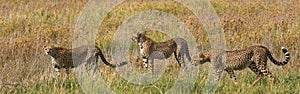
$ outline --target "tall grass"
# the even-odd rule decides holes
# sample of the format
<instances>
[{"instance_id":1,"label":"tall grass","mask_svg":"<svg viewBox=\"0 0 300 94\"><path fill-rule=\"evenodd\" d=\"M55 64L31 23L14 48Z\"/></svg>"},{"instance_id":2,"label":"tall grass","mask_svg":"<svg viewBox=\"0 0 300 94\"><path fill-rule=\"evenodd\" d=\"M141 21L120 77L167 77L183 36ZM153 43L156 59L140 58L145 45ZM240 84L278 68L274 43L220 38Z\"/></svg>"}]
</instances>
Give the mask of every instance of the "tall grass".
<instances>
[{"instance_id":1,"label":"tall grass","mask_svg":"<svg viewBox=\"0 0 300 94\"><path fill-rule=\"evenodd\" d=\"M63 76L61 77L52 78L51 74L53 70L50 66L50 57L45 55L42 49L43 45L53 44L66 47L71 48L73 32L76 21L87 0L53 0L49 1L43 0L0 0L0 53L0 89L1 93L84 93L80 85L75 77L67 78ZM275 77L277 81L272 87L266 77L253 88L248 87L255 79L256 75L247 69L236 73L239 84L234 85L225 72L216 92L221 94L226 93L300 93L300 72L299 67L300 31L300 21L298 9L300 9L300 2L296 0L292 1L283 1L279 0L267 1L253 0L249 1L221 0L210 0L219 17L225 33L226 43L227 50L239 49L258 44L267 46L276 58L282 58L283 54L280 50L281 45L286 47L292 56L291 61L286 66L280 67L274 65L269 62L268 66ZM123 3L118 6L109 13L100 26L96 41L96 43L110 60L109 55L111 40L119 25L129 17L146 10L160 10L172 14L184 22L193 34L197 43L197 47L200 51L210 49L209 39L204 28L195 15L185 7L180 4L173 1L137 1L131 0ZM179 69L175 62L175 58L169 58L170 62L173 67L168 67L164 75L155 83L151 85L136 85L129 82L118 75L116 71L107 67L103 64L100 64L101 68L101 73L107 83L107 85L117 93L158 93L168 91L174 84L179 72ZM207 64L203 64L199 70L200 72L194 87L191 93L201 93L205 85L209 69ZM169 38L163 34L159 33L152 35L156 32L149 31L146 35L158 41L162 41ZM131 63L137 67L141 68L140 60ZM132 58L138 59L136 56Z\"/></svg>"}]
</instances>

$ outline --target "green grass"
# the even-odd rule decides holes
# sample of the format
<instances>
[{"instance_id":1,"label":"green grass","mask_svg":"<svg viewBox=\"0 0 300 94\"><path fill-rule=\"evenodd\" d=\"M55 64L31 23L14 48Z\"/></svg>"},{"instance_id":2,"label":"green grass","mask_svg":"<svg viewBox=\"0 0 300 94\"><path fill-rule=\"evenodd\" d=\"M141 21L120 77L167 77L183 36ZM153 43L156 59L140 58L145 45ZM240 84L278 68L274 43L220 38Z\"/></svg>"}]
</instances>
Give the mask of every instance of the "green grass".
<instances>
[{"instance_id":1,"label":"green grass","mask_svg":"<svg viewBox=\"0 0 300 94\"><path fill-rule=\"evenodd\" d=\"M0 53L0 93L7 93L85 93L75 76L67 80L65 76L54 78L51 77L52 67L50 67L50 57L45 55L42 49L43 45L53 44L66 47L71 48L76 21L88 0L54 0L50 1L40 0L0 0ZM283 55L279 48L283 46L287 48L291 55L291 61L286 65L282 67L277 66L268 61L268 65L271 71L276 78L276 83L271 86L267 77L260 81L255 87L249 88L256 76L248 69L243 70L236 73L238 82L235 86L225 72L216 91L217 94L228 94L237 93L241 94L258 93L268 93L291 94L300 93L300 79L299 60L300 39L299 35L300 31L300 21L298 9L300 9L298 0L285 2L276 0L272 3L265 1L254 0L245 2L241 1L223 0L224 1L210 0L219 17L225 34L226 47L230 50L239 49L258 44L268 47L275 57L280 59ZM201 23L195 15L185 7L178 3L171 1L165 1L161 2L155 1L146 1L144 2L131 0L123 3L112 10L100 25L97 35L96 41L96 45L100 47L107 58L111 60L110 52L112 48L110 48L113 43L111 40L115 32L124 21L138 13L147 10L158 10L172 14L183 22L188 28L196 39L198 51L210 49L209 37L207 36L206 32ZM136 94L147 93L165 93L173 87L178 76L179 68L173 57L168 60L170 64L166 69L164 75L156 82L150 85L139 85L131 83L124 79L114 70L101 64L101 74L108 86L117 93L132 93ZM204 91L210 68L208 63L199 67L199 73L195 84L190 93L198 94ZM156 41L163 41L171 38L166 34L160 33L151 29L145 34ZM135 57L137 54L131 56L132 61L131 65L138 68L138 72L142 70L139 58ZM132 43L132 50L137 52L137 47L136 43Z\"/></svg>"}]
</instances>

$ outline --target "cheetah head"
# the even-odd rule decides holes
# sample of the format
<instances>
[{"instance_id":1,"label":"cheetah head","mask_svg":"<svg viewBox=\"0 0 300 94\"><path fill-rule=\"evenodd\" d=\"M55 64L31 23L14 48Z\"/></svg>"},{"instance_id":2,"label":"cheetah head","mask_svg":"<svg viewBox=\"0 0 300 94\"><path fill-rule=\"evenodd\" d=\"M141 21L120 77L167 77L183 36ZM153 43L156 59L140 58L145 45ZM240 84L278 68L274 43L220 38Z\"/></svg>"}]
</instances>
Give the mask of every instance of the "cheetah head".
<instances>
[{"instance_id":1,"label":"cheetah head","mask_svg":"<svg viewBox=\"0 0 300 94\"><path fill-rule=\"evenodd\" d=\"M45 54L53 56L51 55L55 55L56 51L55 48L57 47L53 46L45 46L43 47Z\"/></svg>"},{"instance_id":2,"label":"cheetah head","mask_svg":"<svg viewBox=\"0 0 300 94\"><path fill-rule=\"evenodd\" d=\"M146 41L146 38L145 34L138 32L137 33L133 33L132 36L131 40L132 39L134 41L135 41L139 43L144 43L142 42Z\"/></svg>"},{"instance_id":3,"label":"cheetah head","mask_svg":"<svg viewBox=\"0 0 300 94\"><path fill-rule=\"evenodd\" d=\"M205 62L209 62L209 59L202 53L199 54L192 59L192 65L195 65L196 66L200 64L204 64Z\"/></svg>"}]
</instances>

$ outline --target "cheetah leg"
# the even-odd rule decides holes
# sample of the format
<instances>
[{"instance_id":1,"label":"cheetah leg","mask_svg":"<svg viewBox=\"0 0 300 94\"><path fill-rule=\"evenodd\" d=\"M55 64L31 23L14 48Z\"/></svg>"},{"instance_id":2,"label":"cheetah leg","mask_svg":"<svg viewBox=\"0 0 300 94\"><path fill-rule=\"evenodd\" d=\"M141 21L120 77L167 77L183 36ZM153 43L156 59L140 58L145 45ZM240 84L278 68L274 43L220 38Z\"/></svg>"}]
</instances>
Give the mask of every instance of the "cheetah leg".
<instances>
[{"instance_id":1,"label":"cheetah leg","mask_svg":"<svg viewBox=\"0 0 300 94\"><path fill-rule=\"evenodd\" d=\"M69 78L69 75L71 71L70 68L67 68L66 70L67 78Z\"/></svg>"},{"instance_id":2,"label":"cheetah leg","mask_svg":"<svg viewBox=\"0 0 300 94\"><path fill-rule=\"evenodd\" d=\"M84 64L85 62L85 66L87 70L87 71L91 71L91 73L96 73L98 68L98 62L97 64L98 60L97 56L91 53L88 53L85 59Z\"/></svg>"},{"instance_id":3,"label":"cheetah leg","mask_svg":"<svg viewBox=\"0 0 300 94\"><path fill-rule=\"evenodd\" d=\"M249 69L257 75L256 80L252 83L251 87L252 87L262 78L262 74L258 68L257 67L255 63L256 62L251 62L248 66Z\"/></svg>"},{"instance_id":4,"label":"cheetah leg","mask_svg":"<svg viewBox=\"0 0 300 94\"><path fill-rule=\"evenodd\" d=\"M52 58L52 62L51 63L54 70L54 73L52 70L53 77L61 76L60 75L60 70L61 68L59 64L58 65L54 58Z\"/></svg>"},{"instance_id":5,"label":"cheetah leg","mask_svg":"<svg viewBox=\"0 0 300 94\"><path fill-rule=\"evenodd\" d=\"M264 62L263 60L268 60L261 57L263 56L259 54L254 56L253 55L254 61L251 62L250 65L248 65L249 68L257 74L257 76L256 80L252 83L251 87L253 87L258 81L262 79L263 75L263 71L261 71L267 69L265 68L265 64L263 64L267 62L266 61ZM258 72L255 71L256 69L257 71ZM254 66L255 64L255 68Z\"/></svg>"},{"instance_id":6,"label":"cheetah leg","mask_svg":"<svg viewBox=\"0 0 300 94\"><path fill-rule=\"evenodd\" d=\"M149 66L148 65L148 58L144 57L143 58L143 63L144 71L147 71Z\"/></svg>"},{"instance_id":7,"label":"cheetah leg","mask_svg":"<svg viewBox=\"0 0 300 94\"><path fill-rule=\"evenodd\" d=\"M263 75L262 77L262 74L258 74L260 75L257 75L257 77L255 81L254 81L250 87L253 87L258 81L262 79Z\"/></svg>"},{"instance_id":8,"label":"cheetah leg","mask_svg":"<svg viewBox=\"0 0 300 94\"><path fill-rule=\"evenodd\" d=\"M154 68L154 59L151 59L150 63L148 63L148 70L151 72L149 73L153 73L154 70L153 66Z\"/></svg>"},{"instance_id":9,"label":"cheetah leg","mask_svg":"<svg viewBox=\"0 0 300 94\"><path fill-rule=\"evenodd\" d=\"M226 62L221 62L223 61L219 58L214 57L214 60L213 58L211 62L213 62L212 65L212 67L215 72L215 81L219 81L221 78L223 71L226 70L224 65L222 65Z\"/></svg>"},{"instance_id":10,"label":"cheetah leg","mask_svg":"<svg viewBox=\"0 0 300 94\"><path fill-rule=\"evenodd\" d=\"M182 52L174 52L174 54L178 64L179 64L180 67L185 67L185 64L183 56L181 53Z\"/></svg>"},{"instance_id":11,"label":"cheetah leg","mask_svg":"<svg viewBox=\"0 0 300 94\"><path fill-rule=\"evenodd\" d=\"M229 75L230 77L233 81L235 85L238 84L237 81L236 77L233 70L229 69L225 69L225 70Z\"/></svg>"},{"instance_id":12,"label":"cheetah leg","mask_svg":"<svg viewBox=\"0 0 300 94\"><path fill-rule=\"evenodd\" d=\"M95 55L92 60L94 60L92 62L94 70L94 72L100 72L99 70L99 66L98 59L100 58Z\"/></svg>"},{"instance_id":13,"label":"cheetah leg","mask_svg":"<svg viewBox=\"0 0 300 94\"><path fill-rule=\"evenodd\" d=\"M52 70L53 77L57 77L60 76L60 70L56 68L55 67L53 72Z\"/></svg>"},{"instance_id":14,"label":"cheetah leg","mask_svg":"<svg viewBox=\"0 0 300 94\"><path fill-rule=\"evenodd\" d=\"M266 62L265 65L261 66L260 65L260 70L263 76L268 76L270 83L273 84L275 83L275 79L272 74L266 67Z\"/></svg>"},{"instance_id":15,"label":"cheetah leg","mask_svg":"<svg viewBox=\"0 0 300 94\"><path fill-rule=\"evenodd\" d=\"M254 81L252 85L255 85L257 81L258 81L264 76L268 76L271 83L271 84L275 83L275 80L272 74L267 68L266 65L267 67L267 59L261 59L264 60L260 62L255 66L259 68L258 69L260 73L260 75L258 75L257 79Z\"/></svg>"},{"instance_id":16,"label":"cheetah leg","mask_svg":"<svg viewBox=\"0 0 300 94\"><path fill-rule=\"evenodd\" d=\"M174 55L178 64L180 65L178 66L181 66L179 56L180 53L174 52Z\"/></svg>"},{"instance_id":17,"label":"cheetah leg","mask_svg":"<svg viewBox=\"0 0 300 94\"><path fill-rule=\"evenodd\" d=\"M219 70L221 69L216 69L215 71L215 75L214 80L218 82L219 82L219 81L221 78L222 72L223 74L223 69Z\"/></svg>"},{"instance_id":18,"label":"cheetah leg","mask_svg":"<svg viewBox=\"0 0 300 94\"><path fill-rule=\"evenodd\" d=\"M55 64L53 64L54 71L56 75L56 76L60 76L60 71L61 67L59 65Z\"/></svg>"},{"instance_id":19,"label":"cheetah leg","mask_svg":"<svg viewBox=\"0 0 300 94\"><path fill-rule=\"evenodd\" d=\"M187 54L186 50L185 52L184 49L180 49L179 54L180 55L178 55L181 61L182 66L185 67L185 57L184 59L185 55L185 54Z\"/></svg>"},{"instance_id":20,"label":"cheetah leg","mask_svg":"<svg viewBox=\"0 0 300 94\"><path fill-rule=\"evenodd\" d=\"M185 61L184 54L179 54L179 59L181 62L181 66L185 67Z\"/></svg>"}]
</instances>

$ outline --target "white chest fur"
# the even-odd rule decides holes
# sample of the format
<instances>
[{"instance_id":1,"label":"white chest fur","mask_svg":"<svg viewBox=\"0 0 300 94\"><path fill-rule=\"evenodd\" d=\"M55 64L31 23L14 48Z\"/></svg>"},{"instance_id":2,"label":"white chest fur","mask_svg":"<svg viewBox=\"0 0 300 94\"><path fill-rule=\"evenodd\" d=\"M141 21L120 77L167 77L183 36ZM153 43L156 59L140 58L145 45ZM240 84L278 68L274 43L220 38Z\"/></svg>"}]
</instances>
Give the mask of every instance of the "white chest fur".
<instances>
[{"instance_id":1,"label":"white chest fur","mask_svg":"<svg viewBox=\"0 0 300 94\"><path fill-rule=\"evenodd\" d=\"M52 62L51 60L52 66L53 67L55 71L59 71L59 69L54 67L56 66L54 65L58 65L54 58L52 56Z\"/></svg>"},{"instance_id":2,"label":"white chest fur","mask_svg":"<svg viewBox=\"0 0 300 94\"><path fill-rule=\"evenodd\" d=\"M140 50L140 54L143 56L146 54L144 53L145 51L145 45L144 47L143 43L139 43Z\"/></svg>"}]
</instances>

